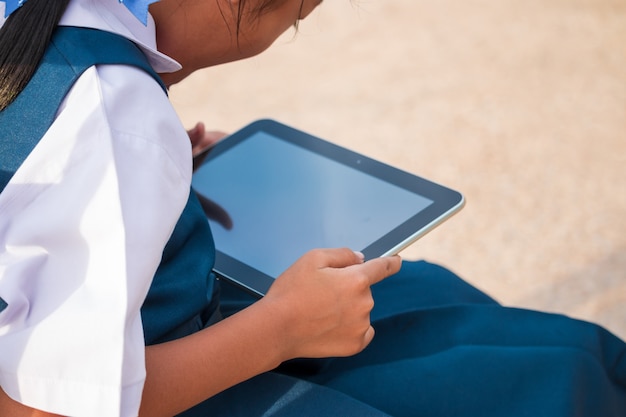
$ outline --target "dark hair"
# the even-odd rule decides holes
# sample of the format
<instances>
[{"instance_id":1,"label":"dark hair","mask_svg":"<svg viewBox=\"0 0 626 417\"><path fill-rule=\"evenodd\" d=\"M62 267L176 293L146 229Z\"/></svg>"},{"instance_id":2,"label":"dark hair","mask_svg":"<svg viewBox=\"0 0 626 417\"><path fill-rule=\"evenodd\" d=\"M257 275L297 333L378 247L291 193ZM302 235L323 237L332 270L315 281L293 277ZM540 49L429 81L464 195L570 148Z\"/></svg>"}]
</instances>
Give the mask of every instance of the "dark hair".
<instances>
[{"instance_id":1,"label":"dark hair","mask_svg":"<svg viewBox=\"0 0 626 417\"><path fill-rule=\"evenodd\" d=\"M30 0L9 16L0 30L0 111L9 105L25 87L33 75L45 51L53 32L65 9L69 0Z\"/></svg>"}]
</instances>

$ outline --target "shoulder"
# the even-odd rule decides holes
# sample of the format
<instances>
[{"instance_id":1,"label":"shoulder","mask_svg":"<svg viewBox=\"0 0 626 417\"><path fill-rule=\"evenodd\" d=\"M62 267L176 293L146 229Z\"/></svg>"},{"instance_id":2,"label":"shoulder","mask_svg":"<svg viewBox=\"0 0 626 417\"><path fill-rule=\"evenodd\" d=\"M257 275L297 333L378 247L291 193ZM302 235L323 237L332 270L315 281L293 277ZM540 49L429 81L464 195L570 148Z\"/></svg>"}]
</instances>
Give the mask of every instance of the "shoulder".
<instances>
[{"instance_id":1,"label":"shoulder","mask_svg":"<svg viewBox=\"0 0 626 417\"><path fill-rule=\"evenodd\" d=\"M165 195L167 190L179 211L186 200L189 187L181 186L190 183L192 159L190 139L160 85L146 72L138 68L121 65L102 65L88 68L73 85L60 106L54 122L15 174L0 198L0 205L4 210L19 193L20 204L25 204L41 193L41 187L10 186L17 184L55 184L68 181L75 176L82 178L81 182L87 184L90 180L96 185L107 172L114 173L121 187L131 194L134 189L150 189Z\"/></svg>"},{"instance_id":2,"label":"shoulder","mask_svg":"<svg viewBox=\"0 0 626 417\"><path fill-rule=\"evenodd\" d=\"M125 65L98 65L87 70L79 79L70 91L58 115L58 119L69 118L91 124L93 120L110 135L114 145L126 148L130 152L144 150L149 147L154 153L162 153L181 173L187 181L190 175L191 157L191 146L187 133L160 84L149 74L142 69Z\"/></svg>"}]
</instances>

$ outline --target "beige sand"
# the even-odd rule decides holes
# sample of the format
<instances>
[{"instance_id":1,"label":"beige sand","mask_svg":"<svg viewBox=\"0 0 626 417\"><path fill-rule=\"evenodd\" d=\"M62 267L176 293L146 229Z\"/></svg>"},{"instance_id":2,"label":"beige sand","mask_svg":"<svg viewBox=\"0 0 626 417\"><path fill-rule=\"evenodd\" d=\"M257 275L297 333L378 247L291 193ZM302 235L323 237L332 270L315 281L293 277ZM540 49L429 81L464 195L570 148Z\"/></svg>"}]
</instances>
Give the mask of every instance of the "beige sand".
<instances>
[{"instance_id":1,"label":"beige sand","mask_svg":"<svg viewBox=\"0 0 626 417\"><path fill-rule=\"evenodd\" d=\"M462 190L468 200L465 210L402 253L407 258L424 258L447 266L506 304L557 312L598 322L626 338L626 0L437 0L361 0L351 5L348 0L328 0L300 27L300 34L283 36L267 53L253 59L204 71L172 89L172 99L188 127L200 119L215 129L234 130L259 117L272 117L414 173Z\"/></svg>"}]
</instances>

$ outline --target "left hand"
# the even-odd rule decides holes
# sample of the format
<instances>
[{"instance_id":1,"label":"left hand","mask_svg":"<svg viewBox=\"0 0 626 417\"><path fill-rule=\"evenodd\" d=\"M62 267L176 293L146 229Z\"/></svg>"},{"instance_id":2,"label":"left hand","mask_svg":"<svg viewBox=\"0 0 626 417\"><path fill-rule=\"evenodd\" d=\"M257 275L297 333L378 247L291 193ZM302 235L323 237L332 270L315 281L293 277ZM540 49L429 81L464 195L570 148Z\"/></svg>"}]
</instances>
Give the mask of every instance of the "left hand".
<instances>
[{"instance_id":1,"label":"left hand","mask_svg":"<svg viewBox=\"0 0 626 417\"><path fill-rule=\"evenodd\" d=\"M194 157L213 146L228 134L220 131L207 131L203 122L198 122L193 128L187 131L192 145L192 153Z\"/></svg>"}]
</instances>

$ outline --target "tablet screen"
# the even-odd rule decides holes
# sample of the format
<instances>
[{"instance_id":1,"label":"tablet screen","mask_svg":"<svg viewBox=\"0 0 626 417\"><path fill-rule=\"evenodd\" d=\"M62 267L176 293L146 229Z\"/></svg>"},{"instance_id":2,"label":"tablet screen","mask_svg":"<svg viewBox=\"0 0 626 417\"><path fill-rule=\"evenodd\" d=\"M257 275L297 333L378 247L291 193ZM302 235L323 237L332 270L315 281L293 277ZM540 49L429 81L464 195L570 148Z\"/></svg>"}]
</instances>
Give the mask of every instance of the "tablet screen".
<instances>
[{"instance_id":1,"label":"tablet screen","mask_svg":"<svg viewBox=\"0 0 626 417\"><path fill-rule=\"evenodd\" d=\"M222 253L241 261L270 276L276 277L302 255L312 248L327 248L346 247L361 251L390 231L433 203L430 199L406 190L368 174L285 141L261 130L200 168L194 175L194 187L198 193L209 199L227 213L230 221L224 224L209 219L216 246Z\"/></svg>"},{"instance_id":2,"label":"tablet screen","mask_svg":"<svg viewBox=\"0 0 626 417\"><path fill-rule=\"evenodd\" d=\"M272 120L261 120L252 123L224 139L203 156L204 160L194 173L192 183L210 223L216 247L215 271L218 275L258 295L263 295L279 275L310 249L346 247L363 252L366 259L397 253L458 211L463 205L463 195L448 188L385 164Z\"/></svg>"}]
</instances>

